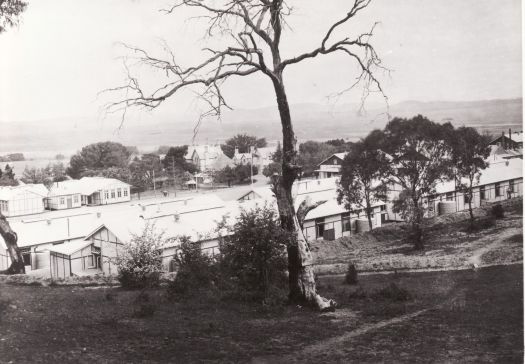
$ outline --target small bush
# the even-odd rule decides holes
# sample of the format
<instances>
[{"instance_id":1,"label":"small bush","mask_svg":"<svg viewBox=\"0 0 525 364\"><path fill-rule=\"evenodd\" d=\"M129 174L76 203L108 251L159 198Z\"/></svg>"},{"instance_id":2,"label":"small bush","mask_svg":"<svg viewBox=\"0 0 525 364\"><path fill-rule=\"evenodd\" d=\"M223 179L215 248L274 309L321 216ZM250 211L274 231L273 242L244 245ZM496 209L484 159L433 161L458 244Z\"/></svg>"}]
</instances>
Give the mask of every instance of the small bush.
<instances>
[{"instance_id":1,"label":"small bush","mask_svg":"<svg viewBox=\"0 0 525 364\"><path fill-rule=\"evenodd\" d=\"M230 234L220 238L220 262L221 272L228 282L233 283L230 294L243 300L256 301L268 304L286 300L287 278L287 266L286 247L293 237L281 226L276 212L272 207L264 206L248 211L243 210L233 226L228 226L223 222L218 227L219 231L229 230Z\"/></svg>"},{"instance_id":2,"label":"small bush","mask_svg":"<svg viewBox=\"0 0 525 364\"><path fill-rule=\"evenodd\" d=\"M357 270L354 263L349 263L345 277L345 283L351 285L357 284L358 280L358 275Z\"/></svg>"},{"instance_id":3,"label":"small bush","mask_svg":"<svg viewBox=\"0 0 525 364\"><path fill-rule=\"evenodd\" d=\"M481 217L476 219L472 222L469 221L469 223L466 229L466 232L475 232L486 229L489 229L495 226L495 220L493 216L489 216L485 217Z\"/></svg>"},{"instance_id":4,"label":"small bush","mask_svg":"<svg viewBox=\"0 0 525 364\"><path fill-rule=\"evenodd\" d=\"M377 290L372 293L371 298L377 300L381 300L395 302L401 302L410 301L412 298L411 294L405 289L400 287L394 283L390 283L389 285L381 289Z\"/></svg>"},{"instance_id":5,"label":"small bush","mask_svg":"<svg viewBox=\"0 0 525 364\"><path fill-rule=\"evenodd\" d=\"M200 245L191 241L189 237L185 236L179 238L180 244L178 253L174 258L177 267L177 272L174 280L168 283L168 294L171 298L185 295L190 295L200 291L207 290L215 288L219 277L217 264L213 258L202 252Z\"/></svg>"},{"instance_id":6,"label":"small bush","mask_svg":"<svg viewBox=\"0 0 525 364\"><path fill-rule=\"evenodd\" d=\"M118 268L118 279L123 288L133 289L137 289L155 286L159 284L159 279L162 266L162 257L161 248L163 244L163 239L162 234L157 234L154 229L154 225L147 225L141 235L133 235L130 242L124 245L121 254L116 260Z\"/></svg>"},{"instance_id":7,"label":"small bush","mask_svg":"<svg viewBox=\"0 0 525 364\"><path fill-rule=\"evenodd\" d=\"M503 218L505 213L503 206L501 204L497 204L493 206L492 207L490 211L491 216L498 219L501 218Z\"/></svg>"}]
</instances>

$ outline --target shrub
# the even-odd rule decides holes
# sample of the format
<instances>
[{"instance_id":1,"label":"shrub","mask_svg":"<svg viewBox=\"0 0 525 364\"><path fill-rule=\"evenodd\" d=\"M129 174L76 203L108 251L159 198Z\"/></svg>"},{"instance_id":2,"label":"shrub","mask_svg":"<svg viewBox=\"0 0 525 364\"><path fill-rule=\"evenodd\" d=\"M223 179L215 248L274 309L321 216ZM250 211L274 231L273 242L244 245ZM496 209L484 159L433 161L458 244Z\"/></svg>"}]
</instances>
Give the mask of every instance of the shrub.
<instances>
[{"instance_id":1,"label":"shrub","mask_svg":"<svg viewBox=\"0 0 525 364\"><path fill-rule=\"evenodd\" d=\"M155 233L154 225L146 225L141 235L133 235L129 243L124 245L120 254L116 261L118 269L118 279L123 288L134 289L158 286L160 273L162 266L162 261L161 248L163 244L163 235Z\"/></svg>"},{"instance_id":2,"label":"shrub","mask_svg":"<svg viewBox=\"0 0 525 364\"><path fill-rule=\"evenodd\" d=\"M357 284L358 280L358 274L354 263L349 263L345 277L345 283L350 285Z\"/></svg>"},{"instance_id":3,"label":"shrub","mask_svg":"<svg viewBox=\"0 0 525 364\"><path fill-rule=\"evenodd\" d=\"M219 231L227 230L229 234L220 238L220 262L221 270L232 290L231 294L240 299L258 301L268 304L285 300L287 289L287 267L286 246L291 240L291 234L281 227L276 211L267 205L263 207L256 207L250 211L243 210L234 225L230 227L223 222L218 225Z\"/></svg>"},{"instance_id":4,"label":"shrub","mask_svg":"<svg viewBox=\"0 0 525 364\"><path fill-rule=\"evenodd\" d=\"M505 212L503 207L501 204L497 204L493 206L492 207L490 211L491 216L492 216L495 218L503 218Z\"/></svg>"},{"instance_id":5,"label":"shrub","mask_svg":"<svg viewBox=\"0 0 525 364\"><path fill-rule=\"evenodd\" d=\"M467 232L475 232L477 231L491 228L495 226L495 221L493 216L489 216L485 217L482 217L478 218L473 221L469 220L469 224L466 229Z\"/></svg>"},{"instance_id":6,"label":"shrub","mask_svg":"<svg viewBox=\"0 0 525 364\"><path fill-rule=\"evenodd\" d=\"M411 294L405 289L400 287L396 284L392 282L387 286L378 290L376 290L371 294L371 298L378 300L382 300L396 302L401 302L410 301L412 298Z\"/></svg>"},{"instance_id":7,"label":"shrub","mask_svg":"<svg viewBox=\"0 0 525 364\"><path fill-rule=\"evenodd\" d=\"M214 258L202 252L200 244L192 242L188 236L179 237L180 244L178 253L174 258L177 268L175 279L168 284L168 295L171 297L188 294L195 293L199 291L206 290L216 285L218 277L217 265Z\"/></svg>"}]
</instances>

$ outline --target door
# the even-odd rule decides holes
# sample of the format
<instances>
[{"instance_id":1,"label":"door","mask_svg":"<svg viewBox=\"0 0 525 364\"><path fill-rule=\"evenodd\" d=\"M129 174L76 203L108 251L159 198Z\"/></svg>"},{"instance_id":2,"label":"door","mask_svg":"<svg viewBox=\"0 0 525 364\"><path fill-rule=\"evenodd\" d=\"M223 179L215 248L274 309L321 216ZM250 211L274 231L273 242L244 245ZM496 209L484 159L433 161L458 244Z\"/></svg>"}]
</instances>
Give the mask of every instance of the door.
<instances>
[{"instance_id":1,"label":"door","mask_svg":"<svg viewBox=\"0 0 525 364\"><path fill-rule=\"evenodd\" d=\"M68 197L67 200L67 208L72 208L72 197Z\"/></svg>"}]
</instances>

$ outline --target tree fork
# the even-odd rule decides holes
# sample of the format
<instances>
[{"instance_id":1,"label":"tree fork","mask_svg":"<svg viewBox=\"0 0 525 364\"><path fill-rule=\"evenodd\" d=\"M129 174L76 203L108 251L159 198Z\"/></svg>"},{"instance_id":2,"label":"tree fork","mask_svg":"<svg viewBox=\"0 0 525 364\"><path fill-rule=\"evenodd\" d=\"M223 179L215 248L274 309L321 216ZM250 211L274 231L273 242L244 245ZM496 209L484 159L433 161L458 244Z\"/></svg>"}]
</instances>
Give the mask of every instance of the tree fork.
<instances>
[{"instance_id":1,"label":"tree fork","mask_svg":"<svg viewBox=\"0 0 525 364\"><path fill-rule=\"evenodd\" d=\"M10 267L6 270L0 272L0 274L25 274L25 268L22 256L19 249L17 245L17 234L11 228L9 223L4 215L0 214L0 234L4 240L11 259L11 263Z\"/></svg>"}]
</instances>

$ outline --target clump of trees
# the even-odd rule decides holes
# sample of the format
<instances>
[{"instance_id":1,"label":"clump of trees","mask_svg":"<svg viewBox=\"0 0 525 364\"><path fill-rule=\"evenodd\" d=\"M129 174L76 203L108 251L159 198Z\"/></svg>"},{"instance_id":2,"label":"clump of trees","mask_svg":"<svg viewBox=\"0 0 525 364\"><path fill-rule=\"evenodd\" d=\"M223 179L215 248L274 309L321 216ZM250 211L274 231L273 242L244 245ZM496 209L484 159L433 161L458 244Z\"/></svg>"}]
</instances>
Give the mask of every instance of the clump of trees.
<instances>
[{"instance_id":1,"label":"clump of trees","mask_svg":"<svg viewBox=\"0 0 525 364\"><path fill-rule=\"evenodd\" d=\"M410 225L410 232L407 238L417 249L424 249L422 223L426 208L423 202L435 193L436 184L445 180L456 179L460 187L467 195L472 222L474 218L472 211L472 188L481 171L487 167L485 160L490 152L487 139L472 128L463 127L456 129L449 123L441 124L433 122L420 114L412 118L393 118L383 130L375 130L364 139L354 145L344 160L338 198L348 209L365 208L370 223L370 208L372 200L385 200L387 190L397 190L398 193L394 200L394 212L399 213ZM462 183L465 178L468 183Z\"/></svg>"},{"instance_id":2,"label":"clump of trees","mask_svg":"<svg viewBox=\"0 0 525 364\"><path fill-rule=\"evenodd\" d=\"M214 176L214 180L219 183L227 183L229 187L232 184L237 184L250 183L250 177L258 174L258 170L257 166L251 166L250 164L242 165L240 164L233 167L227 166L220 170L216 172Z\"/></svg>"},{"instance_id":3,"label":"clump of trees","mask_svg":"<svg viewBox=\"0 0 525 364\"><path fill-rule=\"evenodd\" d=\"M262 148L267 146L267 142L265 138L258 138L245 133L243 134L238 134L233 137L226 140L224 144L221 144L221 148L224 154L230 158L233 158L236 147L239 153L249 153L251 148Z\"/></svg>"},{"instance_id":4,"label":"clump of trees","mask_svg":"<svg viewBox=\"0 0 525 364\"><path fill-rule=\"evenodd\" d=\"M66 172L70 177L77 179L86 176L102 175L107 177L107 174L114 175L124 174L127 178L121 178L125 181L130 177L126 175L126 170L129 162L130 152L126 147L119 143L107 141L108 142L102 142L90 144L82 148L82 150L71 157L69 165ZM108 172L111 168L112 170Z\"/></svg>"},{"instance_id":5,"label":"clump of trees","mask_svg":"<svg viewBox=\"0 0 525 364\"><path fill-rule=\"evenodd\" d=\"M23 172L22 177L19 179L23 182L27 184L43 184L49 188L53 183L58 182L64 181L68 179L66 175L66 169L62 163L57 163L51 164L43 168L30 167L26 167Z\"/></svg>"},{"instance_id":6,"label":"clump of trees","mask_svg":"<svg viewBox=\"0 0 525 364\"><path fill-rule=\"evenodd\" d=\"M242 211L234 224L230 225L224 220L218 224L217 229L220 234L220 253L213 257L203 253L199 245L190 241L189 237L181 237L179 251L175 258L177 267L177 275L168 290L171 295L179 298L204 292L217 298L237 299L244 301L251 301L269 304L278 304L284 302L286 298L286 275L287 265L286 246L290 238L290 233L281 227L277 212L269 206L263 206L248 211Z\"/></svg>"}]
</instances>

